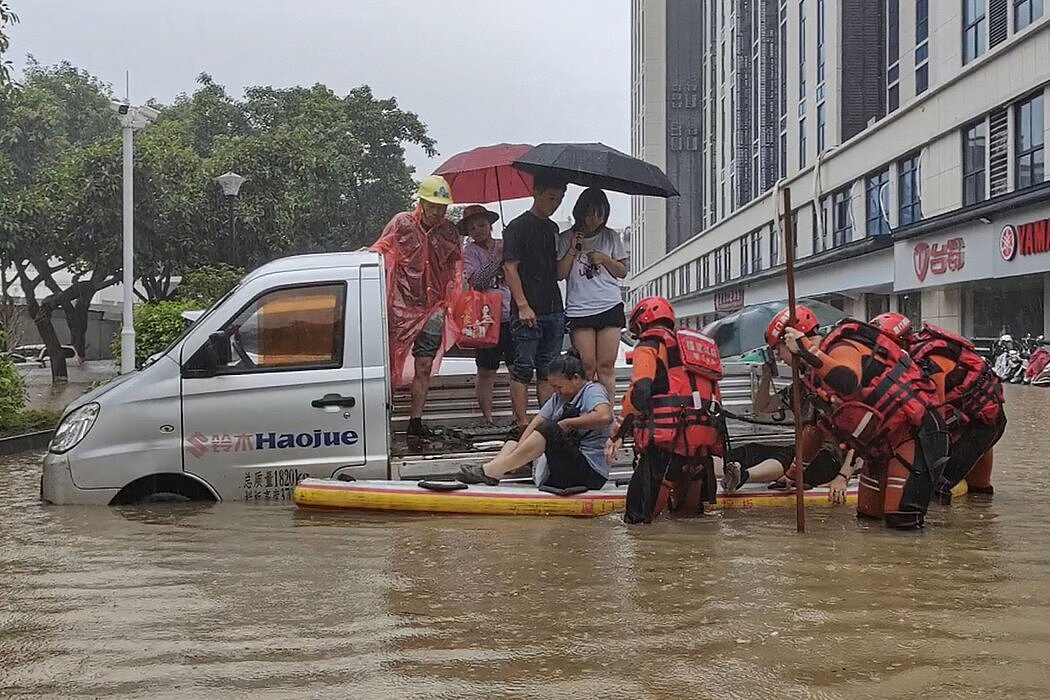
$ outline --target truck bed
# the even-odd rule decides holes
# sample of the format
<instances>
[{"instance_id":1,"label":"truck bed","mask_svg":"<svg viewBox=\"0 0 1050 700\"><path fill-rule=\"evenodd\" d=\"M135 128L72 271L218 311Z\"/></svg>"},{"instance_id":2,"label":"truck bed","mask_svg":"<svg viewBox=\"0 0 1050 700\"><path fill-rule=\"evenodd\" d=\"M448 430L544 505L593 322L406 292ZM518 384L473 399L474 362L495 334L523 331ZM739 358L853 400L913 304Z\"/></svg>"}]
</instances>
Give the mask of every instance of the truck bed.
<instances>
[{"instance_id":1,"label":"truck bed","mask_svg":"<svg viewBox=\"0 0 1050 700\"><path fill-rule=\"evenodd\" d=\"M406 438L405 433L409 417L410 395L406 389L394 392L391 422L391 479L414 479L452 476L462 464L487 461L502 443L502 439L490 435L475 439L470 436L470 428L480 426L480 414L475 395L474 376L445 376L434 378L423 417L429 426L444 428L446 437L423 441ZM726 362L723 366L724 376L720 384L723 404L732 414L772 422L770 415L753 416L752 395L758 384L759 365L741 362ZM768 444L790 444L793 440L793 423L790 413L777 425L761 425L732 419L728 421L731 442L756 442ZM511 412L508 376L504 370L498 374L494 394L494 420L499 424L511 425ZM612 479L627 480L631 472L631 451L628 445L611 469ZM621 398L629 385L630 368L622 368L617 375L617 401ZM537 411L534 392L530 391L530 416ZM777 380L778 388L786 383L782 380Z\"/></svg>"}]
</instances>

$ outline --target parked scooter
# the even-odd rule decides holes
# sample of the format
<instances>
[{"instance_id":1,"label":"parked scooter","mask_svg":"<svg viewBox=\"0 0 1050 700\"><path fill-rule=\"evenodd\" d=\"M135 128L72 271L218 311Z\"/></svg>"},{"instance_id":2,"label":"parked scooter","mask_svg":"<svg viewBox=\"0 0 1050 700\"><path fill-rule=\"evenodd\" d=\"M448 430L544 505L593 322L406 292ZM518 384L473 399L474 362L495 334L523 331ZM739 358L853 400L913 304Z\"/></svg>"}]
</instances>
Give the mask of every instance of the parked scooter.
<instances>
[{"instance_id":1,"label":"parked scooter","mask_svg":"<svg viewBox=\"0 0 1050 700\"><path fill-rule=\"evenodd\" d=\"M1009 381L1014 384L1020 384L1025 383L1025 379L1027 375L1027 369L1032 350L1034 346L1034 342L1030 333L1028 333L1021 339L1019 348L1020 366L1017 372L1012 375Z\"/></svg>"},{"instance_id":2,"label":"parked scooter","mask_svg":"<svg viewBox=\"0 0 1050 700\"><path fill-rule=\"evenodd\" d=\"M1005 382L1011 378L1020 364L1020 359L1016 344L1011 335L1003 333L993 347L993 355L995 358L993 369L998 376Z\"/></svg>"},{"instance_id":3,"label":"parked scooter","mask_svg":"<svg viewBox=\"0 0 1050 700\"><path fill-rule=\"evenodd\" d=\"M1023 383L1028 384L1032 384L1034 380L1050 363L1050 351L1044 345L1044 336L1040 335L1033 341L1033 348L1027 361Z\"/></svg>"}]
</instances>

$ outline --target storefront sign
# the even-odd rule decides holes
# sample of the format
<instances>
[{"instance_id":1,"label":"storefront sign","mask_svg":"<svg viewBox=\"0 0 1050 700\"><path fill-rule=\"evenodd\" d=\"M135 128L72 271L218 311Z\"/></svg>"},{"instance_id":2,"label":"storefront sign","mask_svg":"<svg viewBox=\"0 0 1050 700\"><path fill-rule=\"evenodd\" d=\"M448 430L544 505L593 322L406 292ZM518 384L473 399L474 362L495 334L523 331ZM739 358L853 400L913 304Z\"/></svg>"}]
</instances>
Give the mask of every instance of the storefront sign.
<instances>
[{"instance_id":1,"label":"storefront sign","mask_svg":"<svg viewBox=\"0 0 1050 700\"><path fill-rule=\"evenodd\" d=\"M999 244L1000 253L1004 261L1011 262L1017 255L1026 256L1050 252L1050 219L1043 219L1038 221L1016 225L1006 225L1001 232Z\"/></svg>"},{"instance_id":2,"label":"storefront sign","mask_svg":"<svg viewBox=\"0 0 1050 700\"><path fill-rule=\"evenodd\" d=\"M744 305L744 288L737 288L718 292L715 296L714 303L715 311L723 313L729 313L741 310Z\"/></svg>"},{"instance_id":3,"label":"storefront sign","mask_svg":"<svg viewBox=\"0 0 1050 700\"><path fill-rule=\"evenodd\" d=\"M915 244L913 251L913 266L916 278L921 282L925 281L928 274L937 276L961 270L965 267L965 241L960 237L954 237L941 244L937 242L930 243L922 242Z\"/></svg>"},{"instance_id":4,"label":"storefront sign","mask_svg":"<svg viewBox=\"0 0 1050 700\"><path fill-rule=\"evenodd\" d=\"M1011 211L1009 216L1016 221L1029 222L1014 224L993 224L977 219L922 237L894 241L894 290L898 292L982 280L1050 273L1050 209L1045 202L1024 209Z\"/></svg>"}]
</instances>

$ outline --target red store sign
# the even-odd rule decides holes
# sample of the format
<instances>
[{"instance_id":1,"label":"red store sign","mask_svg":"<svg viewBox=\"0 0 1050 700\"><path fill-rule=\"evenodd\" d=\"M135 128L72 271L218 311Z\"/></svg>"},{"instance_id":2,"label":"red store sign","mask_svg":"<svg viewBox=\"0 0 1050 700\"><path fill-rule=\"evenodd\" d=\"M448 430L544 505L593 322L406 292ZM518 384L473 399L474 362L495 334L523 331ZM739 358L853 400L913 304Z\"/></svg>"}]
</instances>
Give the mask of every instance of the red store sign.
<instances>
[{"instance_id":1,"label":"red store sign","mask_svg":"<svg viewBox=\"0 0 1050 700\"><path fill-rule=\"evenodd\" d=\"M1050 252L1050 219L1044 219L1039 221L1026 223L1018 225L1006 225L1001 232L999 244L1000 252L1004 261L1012 261L1018 254L1025 256Z\"/></svg>"},{"instance_id":2,"label":"red store sign","mask_svg":"<svg viewBox=\"0 0 1050 700\"><path fill-rule=\"evenodd\" d=\"M929 274L938 275L961 270L965 267L965 243L962 237L956 237L948 240L943 244L921 242L915 245L913 251L913 262L915 275L919 282L923 282Z\"/></svg>"}]
</instances>

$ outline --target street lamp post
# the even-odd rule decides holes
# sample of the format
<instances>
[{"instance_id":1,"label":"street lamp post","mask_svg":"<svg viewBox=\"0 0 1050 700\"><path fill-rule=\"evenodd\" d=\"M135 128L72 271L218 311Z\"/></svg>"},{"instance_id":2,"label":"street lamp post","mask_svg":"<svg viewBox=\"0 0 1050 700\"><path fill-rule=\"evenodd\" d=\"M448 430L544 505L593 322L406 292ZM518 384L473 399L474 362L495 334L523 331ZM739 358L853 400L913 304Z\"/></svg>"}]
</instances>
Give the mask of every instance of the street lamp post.
<instances>
[{"instance_id":1,"label":"street lamp post","mask_svg":"<svg viewBox=\"0 0 1050 700\"><path fill-rule=\"evenodd\" d=\"M228 205L229 235L229 244L231 248L231 263L237 268L239 252L235 236L235 200L239 193L240 188L246 179L235 172L229 171L214 179L220 186L223 194L226 198Z\"/></svg>"},{"instance_id":2,"label":"street lamp post","mask_svg":"<svg viewBox=\"0 0 1050 700\"><path fill-rule=\"evenodd\" d=\"M126 104L114 102L112 107L117 113L122 132L123 162L122 166L123 196L122 208L123 228L122 252L123 256L123 295L121 341L121 374L133 372L135 368L135 334L133 322L134 286L135 275L134 270L133 178L133 162L134 132L143 128L160 116L158 111L148 106L132 107Z\"/></svg>"}]
</instances>

